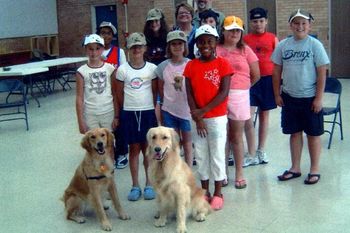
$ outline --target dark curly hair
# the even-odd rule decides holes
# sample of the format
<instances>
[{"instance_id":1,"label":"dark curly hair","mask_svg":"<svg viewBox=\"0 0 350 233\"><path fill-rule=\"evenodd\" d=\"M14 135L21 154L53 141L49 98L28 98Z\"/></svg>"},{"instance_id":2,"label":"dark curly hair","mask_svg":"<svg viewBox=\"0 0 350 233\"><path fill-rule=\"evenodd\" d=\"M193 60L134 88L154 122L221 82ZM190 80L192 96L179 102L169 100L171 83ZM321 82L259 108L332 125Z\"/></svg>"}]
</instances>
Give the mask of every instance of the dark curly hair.
<instances>
[{"instance_id":1,"label":"dark curly hair","mask_svg":"<svg viewBox=\"0 0 350 233\"><path fill-rule=\"evenodd\" d=\"M162 12L162 17L160 20L160 26L159 35L158 37L162 40L166 41L167 34L169 31L169 29L164 17L163 13ZM145 36L148 42L150 40L152 41L153 38L156 38L153 31L150 29L150 25L152 22L152 20L148 20L150 21L146 21L143 31Z\"/></svg>"}]
</instances>

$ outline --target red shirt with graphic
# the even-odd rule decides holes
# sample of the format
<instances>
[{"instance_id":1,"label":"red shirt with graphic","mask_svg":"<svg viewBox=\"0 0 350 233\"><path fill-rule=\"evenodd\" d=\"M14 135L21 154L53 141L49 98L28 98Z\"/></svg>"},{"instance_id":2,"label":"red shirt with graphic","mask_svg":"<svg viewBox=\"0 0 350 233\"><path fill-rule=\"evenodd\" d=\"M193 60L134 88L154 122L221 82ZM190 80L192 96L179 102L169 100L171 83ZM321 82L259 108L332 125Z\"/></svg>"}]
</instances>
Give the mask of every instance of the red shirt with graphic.
<instances>
[{"instance_id":1,"label":"red shirt with graphic","mask_svg":"<svg viewBox=\"0 0 350 233\"><path fill-rule=\"evenodd\" d=\"M231 76L234 72L233 68L229 64L226 58L218 57L213 60L208 62L203 62L198 59L195 59L187 63L184 72L184 76L189 79L192 88L193 94L194 99L198 108L202 108L208 104L218 94L222 79L226 76ZM204 118L210 118L222 116L227 114L227 97L224 101L212 109L204 115Z\"/></svg>"},{"instance_id":2,"label":"red shirt with graphic","mask_svg":"<svg viewBox=\"0 0 350 233\"><path fill-rule=\"evenodd\" d=\"M273 33L265 32L266 33L259 34L255 34L251 33L243 37L244 42L254 51L257 56L259 60L259 64L260 72L261 76L267 76L272 75L273 71L274 65L270 58L276 46L277 46L276 41L276 37Z\"/></svg>"}]
</instances>

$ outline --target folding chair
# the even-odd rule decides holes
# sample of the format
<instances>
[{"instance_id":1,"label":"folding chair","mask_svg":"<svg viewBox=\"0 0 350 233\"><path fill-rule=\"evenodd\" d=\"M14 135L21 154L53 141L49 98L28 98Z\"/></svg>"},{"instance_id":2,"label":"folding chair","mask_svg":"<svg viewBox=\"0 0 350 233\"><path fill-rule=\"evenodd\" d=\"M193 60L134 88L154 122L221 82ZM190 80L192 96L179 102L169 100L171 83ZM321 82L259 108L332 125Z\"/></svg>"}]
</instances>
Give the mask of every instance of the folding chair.
<instances>
[{"instance_id":1,"label":"folding chair","mask_svg":"<svg viewBox=\"0 0 350 233\"><path fill-rule=\"evenodd\" d=\"M334 102L332 106L327 106L323 107L323 110L324 116L332 116L333 114L333 119L331 120L325 117L324 123L328 123L331 124L331 129L325 129L324 132L330 134L328 144L328 149L330 149L332 141L335 125L338 125L340 129L341 139L342 141L343 139L342 117L341 112L341 99L342 85L340 81L336 78L332 77L328 77L326 80L325 91L325 100L327 97L327 93L329 93L336 99L332 102ZM338 114L339 116L339 121L338 118Z\"/></svg>"},{"instance_id":2,"label":"folding chair","mask_svg":"<svg viewBox=\"0 0 350 233\"><path fill-rule=\"evenodd\" d=\"M24 119L26 123L26 129L29 130L27 110L26 104L27 102L25 91L24 84L21 80L15 79L0 79L0 108L2 112L4 108L5 109L12 109L17 108L17 111L5 110L2 114L0 111L0 122L16 120ZM23 107L23 110L20 108ZM13 97L17 96L17 98Z\"/></svg>"}]
</instances>

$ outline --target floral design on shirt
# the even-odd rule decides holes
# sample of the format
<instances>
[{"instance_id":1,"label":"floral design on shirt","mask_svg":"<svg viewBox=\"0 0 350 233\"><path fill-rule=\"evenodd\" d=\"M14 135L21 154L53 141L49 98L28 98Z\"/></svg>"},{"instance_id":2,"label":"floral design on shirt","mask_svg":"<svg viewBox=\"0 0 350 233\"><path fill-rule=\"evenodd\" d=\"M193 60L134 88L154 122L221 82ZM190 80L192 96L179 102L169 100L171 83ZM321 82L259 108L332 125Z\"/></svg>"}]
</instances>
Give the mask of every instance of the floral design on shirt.
<instances>
[{"instance_id":1,"label":"floral design on shirt","mask_svg":"<svg viewBox=\"0 0 350 233\"><path fill-rule=\"evenodd\" d=\"M215 87L219 88L220 80L219 70L215 68L214 70L206 71L204 75L204 79L206 79L212 82L212 83Z\"/></svg>"}]
</instances>

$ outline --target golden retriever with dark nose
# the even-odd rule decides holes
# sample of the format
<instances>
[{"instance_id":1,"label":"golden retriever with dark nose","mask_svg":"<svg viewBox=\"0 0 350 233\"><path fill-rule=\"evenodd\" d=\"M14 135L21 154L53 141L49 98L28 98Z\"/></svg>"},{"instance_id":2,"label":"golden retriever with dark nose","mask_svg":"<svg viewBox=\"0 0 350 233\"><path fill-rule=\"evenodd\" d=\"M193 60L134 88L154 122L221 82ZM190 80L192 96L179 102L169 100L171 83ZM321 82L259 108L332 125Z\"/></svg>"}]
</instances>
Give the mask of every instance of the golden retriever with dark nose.
<instances>
[{"instance_id":1,"label":"golden retriever with dark nose","mask_svg":"<svg viewBox=\"0 0 350 233\"><path fill-rule=\"evenodd\" d=\"M97 128L87 132L81 141L81 145L86 151L85 157L76 170L74 175L62 198L65 204L66 215L67 219L75 221L78 223L84 223L85 219L82 215L82 209L81 208L84 201L86 201L90 203L94 209L101 223L103 231L112 231L112 226L108 219L103 206L102 199L103 194L108 191L114 206L120 218L124 220L129 219L129 217L124 211L120 204L114 179L113 150L114 135L107 129L103 128Z\"/></svg>"},{"instance_id":2,"label":"golden retriever with dark nose","mask_svg":"<svg viewBox=\"0 0 350 233\"><path fill-rule=\"evenodd\" d=\"M211 208L207 201L204 198L204 190L196 186L195 178L191 170L185 162L180 158L179 137L174 129L160 126L149 130L147 134L148 147L146 152L149 163L149 172L150 180L157 193L156 199L157 198L159 217L155 222L155 226L160 227L165 226L168 214L176 211L177 225L177 232L180 233L186 232L186 223L187 211L191 211L193 218L197 221L204 221L207 214L211 213Z\"/></svg>"}]
</instances>

